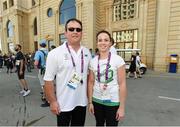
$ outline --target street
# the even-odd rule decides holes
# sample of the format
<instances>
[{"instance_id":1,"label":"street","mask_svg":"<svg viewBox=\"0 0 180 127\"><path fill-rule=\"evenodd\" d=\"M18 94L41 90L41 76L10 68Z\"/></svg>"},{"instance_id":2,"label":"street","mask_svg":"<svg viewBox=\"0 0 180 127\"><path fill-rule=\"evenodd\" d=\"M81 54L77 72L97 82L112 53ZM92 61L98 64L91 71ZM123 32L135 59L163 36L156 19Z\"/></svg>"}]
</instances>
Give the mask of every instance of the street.
<instances>
[{"instance_id":1,"label":"street","mask_svg":"<svg viewBox=\"0 0 180 127\"><path fill-rule=\"evenodd\" d=\"M180 91L180 74L160 73L149 70L142 78L136 79L133 78L127 79L128 94L126 106L126 113L125 120L118 125L129 126L180 126ZM31 94L26 97L23 97L19 94L20 88L18 79L16 73L7 74L5 68L0 70L0 116L0 126L56 126L56 117L50 112L49 107L40 107L41 103L40 86L37 76L37 70L31 70L34 72L26 72L26 76L25 76L31 90ZM87 112L86 122L85 126L95 126L95 121L94 117Z\"/></svg>"}]
</instances>

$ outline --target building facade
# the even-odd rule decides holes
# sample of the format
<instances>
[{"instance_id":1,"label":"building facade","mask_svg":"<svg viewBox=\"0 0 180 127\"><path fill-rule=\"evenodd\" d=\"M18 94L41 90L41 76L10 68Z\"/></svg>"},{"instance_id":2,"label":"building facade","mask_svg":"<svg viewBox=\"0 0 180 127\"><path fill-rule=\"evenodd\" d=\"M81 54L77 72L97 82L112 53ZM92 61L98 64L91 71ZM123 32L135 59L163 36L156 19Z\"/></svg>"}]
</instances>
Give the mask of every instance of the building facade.
<instances>
[{"instance_id":1,"label":"building facade","mask_svg":"<svg viewBox=\"0 0 180 127\"><path fill-rule=\"evenodd\" d=\"M0 29L1 33L0 36L2 49L3 53L13 50L13 46L18 43L22 45L24 52L32 52L38 49L38 41L43 38L48 39L48 49L52 44L57 46L61 44L66 40L64 36L64 24L67 19L74 17L81 20L83 24L83 35L82 42L86 47L96 49L96 33L100 30L104 29L109 31L115 40L117 48L137 48L141 49L141 54L142 60L148 67L157 71L165 72L169 70L169 58L171 54L176 54L180 57L180 1L178 0L27 0L0 0ZM178 58L178 72L180 72L180 61Z\"/></svg>"}]
</instances>

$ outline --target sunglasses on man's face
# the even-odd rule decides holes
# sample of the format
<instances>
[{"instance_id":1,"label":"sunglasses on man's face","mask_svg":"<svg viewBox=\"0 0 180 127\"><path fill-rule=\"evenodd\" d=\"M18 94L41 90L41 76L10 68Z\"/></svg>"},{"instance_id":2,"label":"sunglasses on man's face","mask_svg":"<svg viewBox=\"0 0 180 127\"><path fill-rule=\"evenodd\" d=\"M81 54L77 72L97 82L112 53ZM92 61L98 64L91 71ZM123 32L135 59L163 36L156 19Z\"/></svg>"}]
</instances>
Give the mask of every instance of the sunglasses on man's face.
<instances>
[{"instance_id":1,"label":"sunglasses on man's face","mask_svg":"<svg viewBox=\"0 0 180 127\"><path fill-rule=\"evenodd\" d=\"M81 32L83 30L80 28L69 28L67 29L71 32L74 32L76 29L76 32Z\"/></svg>"}]
</instances>

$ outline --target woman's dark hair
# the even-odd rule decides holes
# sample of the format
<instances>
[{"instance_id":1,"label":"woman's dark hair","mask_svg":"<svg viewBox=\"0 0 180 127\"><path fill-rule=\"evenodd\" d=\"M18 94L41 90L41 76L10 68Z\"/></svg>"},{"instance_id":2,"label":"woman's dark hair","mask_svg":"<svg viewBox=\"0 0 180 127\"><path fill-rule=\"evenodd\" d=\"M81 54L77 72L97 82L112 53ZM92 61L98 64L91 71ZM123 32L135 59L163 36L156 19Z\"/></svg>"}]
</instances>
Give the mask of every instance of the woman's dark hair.
<instances>
[{"instance_id":1,"label":"woman's dark hair","mask_svg":"<svg viewBox=\"0 0 180 127\"><path fill-rule=\"evenodd\" d=\"M103 30L99 31L96 35L96 41L98 38L99 34L104 33L105 33L109 36L110 42L111 40L111 36L109 32L105 30Z\"/></svg>"},{"instance_id":2,"label":"woman's dark hair","mask_svg":"<svg viewBox=\"0 0 180 127\"><path fill-rule=\"evenodd\" d=\"M111 42L113 46L114 44L114 40L111 36Z\"/></svg>"}]
</instances>

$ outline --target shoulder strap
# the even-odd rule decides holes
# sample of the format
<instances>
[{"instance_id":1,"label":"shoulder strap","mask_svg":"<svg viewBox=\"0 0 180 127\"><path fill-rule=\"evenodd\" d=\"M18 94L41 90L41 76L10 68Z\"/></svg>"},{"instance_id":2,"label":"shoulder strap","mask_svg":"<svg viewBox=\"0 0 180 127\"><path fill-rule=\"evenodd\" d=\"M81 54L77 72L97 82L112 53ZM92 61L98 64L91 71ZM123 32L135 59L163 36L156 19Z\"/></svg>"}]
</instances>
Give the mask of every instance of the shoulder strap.
<instances>
[{"instance_id":1,"label":"shoulder strap","mask_svg":"<svg viewBox=\"0 0 180 127\"><path fill-rule=\"evenodd\" d=\"M39 50L44 54L42 55L46 56L45 52L43 50Z\"/></svg>"}]
</instances>

